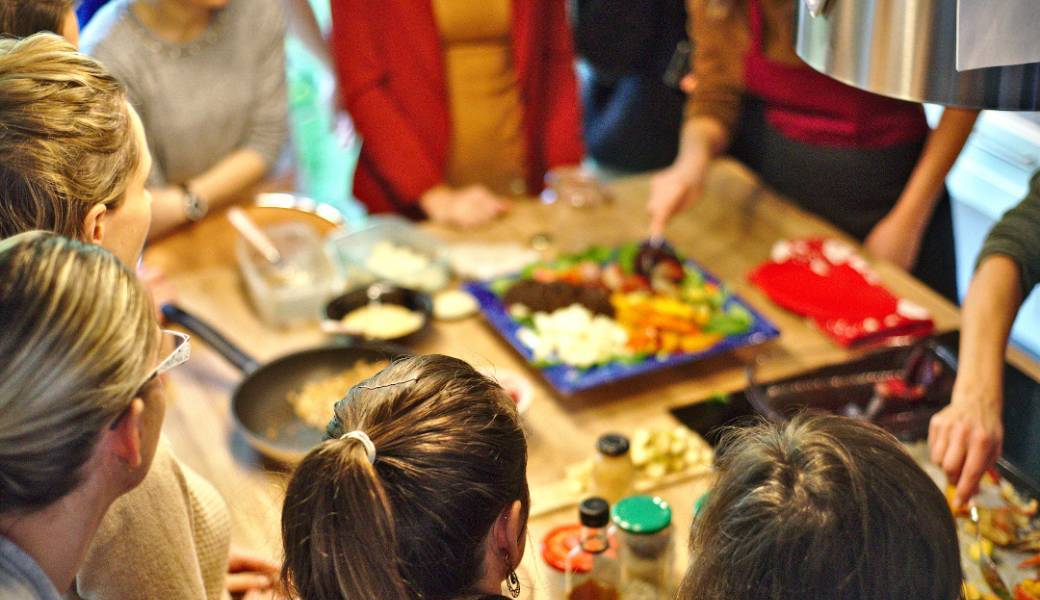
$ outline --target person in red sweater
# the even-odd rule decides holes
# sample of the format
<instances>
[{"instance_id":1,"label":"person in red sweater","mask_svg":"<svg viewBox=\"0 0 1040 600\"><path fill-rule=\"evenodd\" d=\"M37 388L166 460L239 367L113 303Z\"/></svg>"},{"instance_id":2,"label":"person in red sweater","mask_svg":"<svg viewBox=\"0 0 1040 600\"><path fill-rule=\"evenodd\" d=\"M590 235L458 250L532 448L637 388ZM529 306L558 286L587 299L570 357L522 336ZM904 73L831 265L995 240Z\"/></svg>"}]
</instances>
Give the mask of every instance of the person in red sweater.
<instances>
[{"instance_id":1,"label":"person in red sweater","mask_svg":"<svg viewBox=\"0 0 1040 600\"><path fill-rule=\"evenodd\" d=\"M508 208L508 198L540 191L546 170L579 162L583 154L571 40L562 0L333 0L331 46L342 100L363 140L353 191L372 213L394 212L464 227L487 222Z\"/></svg>"}]
</instances>

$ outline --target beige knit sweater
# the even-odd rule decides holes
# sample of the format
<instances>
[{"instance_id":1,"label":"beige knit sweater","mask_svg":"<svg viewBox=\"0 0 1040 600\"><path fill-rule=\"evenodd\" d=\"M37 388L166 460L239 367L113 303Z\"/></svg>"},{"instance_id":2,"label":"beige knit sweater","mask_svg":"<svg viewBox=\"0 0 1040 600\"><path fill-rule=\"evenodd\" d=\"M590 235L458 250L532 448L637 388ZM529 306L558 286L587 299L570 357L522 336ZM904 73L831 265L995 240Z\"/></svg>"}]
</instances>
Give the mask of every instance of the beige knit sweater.
<instances>
[{"instance_id":1,"label":"beige knit sweater","mask_svg":"<svg viewBox=\"0 0 1040 600\"><path fill-rule=\"evenodd\" d=\"M144 599L182 600L219 600L229 598L224 589L230 538L230 519L226 504L215 488L174 456L166 440L162 437L149 473L140 485L114 502L102 521L68 598L88 600L121 600Z\"/></svg>"}]
</instances>

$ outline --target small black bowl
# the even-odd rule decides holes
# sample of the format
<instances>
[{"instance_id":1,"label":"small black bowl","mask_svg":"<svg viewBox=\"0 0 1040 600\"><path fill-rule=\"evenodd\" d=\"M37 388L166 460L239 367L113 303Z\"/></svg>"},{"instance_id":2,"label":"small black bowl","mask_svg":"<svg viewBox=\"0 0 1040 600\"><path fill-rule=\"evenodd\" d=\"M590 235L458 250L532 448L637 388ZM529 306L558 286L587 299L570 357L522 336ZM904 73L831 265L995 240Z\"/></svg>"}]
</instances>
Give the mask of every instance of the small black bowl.
<instances>
[{"instance_id":1,"label":"small black bowl","mask_svg":"<svg viewBox=\"0 0 1040 600\"><path fill-rule=\"evenodd\" d=\"M375 283L368 286L353 290L331 300L326 306L325 312L326 320L323 324L323 329L330 333L352 339L369 339L336 329L342 319L352 311L375 301L385 304L396 304L421 314L423 319L421 326L414 331L399 337L386 339L382 338L371 338L371 341L392 342L402 343L415 341L428 331L432 319L433 303L429 296L421 292L387 283Z\"/></svg>"}]
</instances>

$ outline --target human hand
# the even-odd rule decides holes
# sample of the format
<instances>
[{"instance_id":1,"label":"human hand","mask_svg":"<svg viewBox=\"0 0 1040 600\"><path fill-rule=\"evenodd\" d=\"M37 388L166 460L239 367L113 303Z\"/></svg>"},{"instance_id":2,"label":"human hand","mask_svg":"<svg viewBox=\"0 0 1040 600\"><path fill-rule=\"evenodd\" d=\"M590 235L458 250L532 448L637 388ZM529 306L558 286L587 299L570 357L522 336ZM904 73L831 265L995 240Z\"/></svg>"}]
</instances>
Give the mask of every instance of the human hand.
<instances>
[{"instance_id":1,"label":"human hand","mask_svg":"<svg viewBox=\"0 0 1040 600\"><path fill-rule=\"evenodd\" d=\"M703 181L707 164L689 164L678 159L674 164L655 174L651 181L650 197L647 206L651 218L650 237L663 237L666 225L672 216L698 198L703 190Z\"/></svg>"},{"instance_id":2,"label":"human hand","mask_svg":"<svg viewBox=\"0 0 1040 600\"><path fill-rule=\"evenodd\" d=\"M932 417L929 428L928 441L931 460L945 471L951 485L956 485L954 500L955 507L964 506L977 491L979 483L984 473L995 464L1001 454L1003 437L1002 400L1000 389L983 389L970 382L959 380L955 386L950 404Z\"/></svg>"},{"instance_id":3,"label":"human hand","mask_svg":"<svg viewBox=\"0 0 1040 600\"><path fill-rule=\"evenodd\" d=\"M245 594L244 598L255 598L278 597L280 565L246 550L232 546L229 553L228 566L228 571L225 583L225 587L230 594ZM270 592L275 595L258 594L260 592Z\"/></svg>"},{"instance_id":4,"label":"human hand","mask_svg":"<svg viewBox=\"0 0 1040 600\"><path fill-rule=\"evenodd\" d=\"M921 232L889 215L879 221L865 239L864 246L874 257L886 260L898 266L904 270L910 271L916 263L920 249L921 241Z\"/></svg>"},{"instance_id":5,"label":"human hand","mask_svg":"<svg viewBox=\"0 0 1040 600\"><path fill-rule=\"evenodd\" d=\"M692 94L696 90L697 84L697 80L693 73L687 73L680 81L680 87L681 91L688 95Z\"/></svg>"},{"instance_id":6,"label":"human hand","mask_svg":"<svg viewBox=\"0 0 1040 600\"><path fill-rule=\"evenodd\" d=\"M438 186L427 191L420 200L421 206L433 222L464 228L471 228L491 221L508 210L510 204L503 198L496 195L480 184L461 188L450 188L446 186Z\"/></svg>"}]
</instances>

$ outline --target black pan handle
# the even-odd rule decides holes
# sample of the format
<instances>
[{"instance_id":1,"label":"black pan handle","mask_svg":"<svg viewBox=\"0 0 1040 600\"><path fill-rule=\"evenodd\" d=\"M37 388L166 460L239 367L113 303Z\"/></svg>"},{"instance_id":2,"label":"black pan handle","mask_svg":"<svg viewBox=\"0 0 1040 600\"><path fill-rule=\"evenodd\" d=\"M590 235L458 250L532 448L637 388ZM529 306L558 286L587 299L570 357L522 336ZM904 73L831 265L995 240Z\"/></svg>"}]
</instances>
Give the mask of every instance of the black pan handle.
<instances>
[{"instance_id":1,"label":"black pan handle","mask_svg":"<svg viewBox=\"0 0 1040 600\"><path fill-rule=\"evenodd\" d=\"M260 368L260 363L237 347L209 324L175 304L169 303L160 307L166 321L180 325L197 336L208 344L229 362L248 376Z\"/></svg>"}]
</instances>

